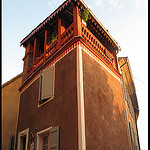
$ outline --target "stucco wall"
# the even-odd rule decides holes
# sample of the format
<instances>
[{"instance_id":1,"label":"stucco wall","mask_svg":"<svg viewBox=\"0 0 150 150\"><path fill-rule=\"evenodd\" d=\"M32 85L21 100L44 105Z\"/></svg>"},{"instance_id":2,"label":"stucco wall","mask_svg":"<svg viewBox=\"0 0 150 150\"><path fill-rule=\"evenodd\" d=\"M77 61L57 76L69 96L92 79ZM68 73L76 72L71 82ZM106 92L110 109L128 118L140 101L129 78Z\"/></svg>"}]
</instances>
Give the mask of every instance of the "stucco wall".
<instances>
[{"instance_id":1,"label":"stucco wall","mask_svg":"<svg viewBox=\"0 0 150 150\"><path fill-rule=\"evenodd\" d=\"M85 109L85 122L86 146L87 150L93 150L91 149L98 150L121 150L128 150L129 148L129 142L127 130L127 124L125 116L125 109L122 90L121 82L119 81L111 74L99 64L95 61L88 55L84 52L83 53L83 79L84 87Z\"/></svg>"},{"instance_id":2,"label":"stucco wall","mask_svg":"<svg viewBox=\"0 0 150 150\"><path fill-rule=\"evenodd\" d=\"M2 86L2 97L1 101L2 105L2 150L8 150L8 149L10 145L10 139L11 135L15 137L17 125L17 121L19 109L20 94L18 90L21 85L22 81L22 74L21 74L6 83Z\"/></svg>"},{"instance_id":3,"label":"stucco wall","mask_svg":"<svg viewBox=\"0 0 150 150\"><path fill-rule=\"evenodd\" d=\"M37 128L37 132L38 132L51 126L53 127L58 126L60 126L60 146L62 150L77 150L77 132L78 134L77 127L77 87L76 76L77 72L76 65L76 50L73 50L55 64L55 77L54 94L54 98L50 101L42 106L38 108L39 85L39 78L34 82L21 94L20 105L19 117L18 126L18 132L19 132L27 128L34 134L35 134L35 128ZM29 138L29 146L30 144L30 136Z\"/></svg>"}]
</instances>

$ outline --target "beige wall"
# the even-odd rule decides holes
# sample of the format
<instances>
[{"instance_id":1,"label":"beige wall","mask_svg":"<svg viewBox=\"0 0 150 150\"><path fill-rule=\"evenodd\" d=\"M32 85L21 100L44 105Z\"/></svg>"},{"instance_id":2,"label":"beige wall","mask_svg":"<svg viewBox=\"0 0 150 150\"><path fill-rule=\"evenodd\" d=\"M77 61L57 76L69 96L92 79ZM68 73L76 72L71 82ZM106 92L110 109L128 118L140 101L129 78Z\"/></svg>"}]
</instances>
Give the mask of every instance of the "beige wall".
<instances>
[{"instance_id":1,"label":"beige wall","mask_svg":"<svg viewBox=\"0 0 150 150\"><path fill-rule=\"evenodd\" d=\"M2 95L2 99L1 104L2 102L2 150L8 150L10 145L10 137L11 135L15 136L17 124L17 120L18 116L19 108L20 95L18 89L21 85L22 81L22 74L19 74L19 75L15 77L9 81L2 85L1 89Z\"/></svg>"}]
</instances>

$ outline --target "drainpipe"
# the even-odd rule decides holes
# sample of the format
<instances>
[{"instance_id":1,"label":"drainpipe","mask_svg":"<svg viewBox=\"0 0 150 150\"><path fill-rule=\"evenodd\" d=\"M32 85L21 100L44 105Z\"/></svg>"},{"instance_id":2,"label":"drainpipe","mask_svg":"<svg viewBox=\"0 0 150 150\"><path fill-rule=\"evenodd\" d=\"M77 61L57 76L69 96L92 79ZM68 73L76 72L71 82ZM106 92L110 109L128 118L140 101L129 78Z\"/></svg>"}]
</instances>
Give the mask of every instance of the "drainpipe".
<instances>
[{"instance_id":1,"label":"drainpipe","mask_svg":"<svg viewBox=\"0 0 150 150\"><path fill-rule=\"evenodd\" d=\"M34 150L38 149L37 148L37 128L35 128L35 132L34 145Z\"/></svg>"}]
</instances>

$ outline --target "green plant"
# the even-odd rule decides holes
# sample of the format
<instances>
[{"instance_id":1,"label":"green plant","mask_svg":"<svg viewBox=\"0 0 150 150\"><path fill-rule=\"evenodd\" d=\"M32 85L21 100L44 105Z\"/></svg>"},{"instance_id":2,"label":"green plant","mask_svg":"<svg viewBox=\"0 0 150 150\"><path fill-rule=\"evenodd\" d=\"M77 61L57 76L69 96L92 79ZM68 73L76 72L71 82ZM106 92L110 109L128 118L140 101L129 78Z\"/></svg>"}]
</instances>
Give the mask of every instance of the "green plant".
<instances>
[{"instance_id":1,"label":"green plant","mask_svg":"<svg viewBox=\"0 0 150 150\"><path fill-rule=\"evenodd\" d=\"M88 21L89 17L89 9L87 8L85 8L81 10L81 19L83 19L86 23Z\"/></svg>"},{"instance_id":2,"label":"green plant","mask_svg":"<svg viewBox=\"0 0 150 150\"><path fill-rule=\"evenodd\" d=\"M50 43L51 43L56 40L54 39L57 39L58 35L57 34L57 30L56 29L52 32L51 37L51 39Z\"/></svg>"}]
</instances>

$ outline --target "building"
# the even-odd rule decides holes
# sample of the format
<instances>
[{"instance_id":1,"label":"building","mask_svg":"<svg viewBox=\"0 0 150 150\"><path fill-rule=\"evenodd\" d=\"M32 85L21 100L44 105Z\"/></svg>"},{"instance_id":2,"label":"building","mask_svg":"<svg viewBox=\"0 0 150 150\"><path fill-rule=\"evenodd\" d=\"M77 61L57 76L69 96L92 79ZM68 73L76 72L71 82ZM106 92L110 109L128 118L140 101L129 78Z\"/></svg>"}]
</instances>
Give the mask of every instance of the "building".
<instances>
[{"instance_id":1,"label":"building","mask_svg":"<svg viewBox=\"0 0 150 150\"><path fill-rule=\"evenodd\" d=\"M2 150L12 150L14 147L15 138L17 126L17 123L19 110L20 94L18 90L22 83L22 73L21 73L9 81L5 83L1 86L2 97L1 98L2 118L2 126L1 131L2 139L1 146Z\"/></svg>"},{"instance_id":2,"label":"building","mask_svg":"<svg viewBox=\"0 0 150 150\"><path fill-rule=\"evenodd\" d=\"M22 79L22 84L19 89L20 93L20 103L16 135L15 150L22 150L33 149L40 150L44 149L55 150L94 150L105 149L126 150L139 148L133 144L130 132L130 124L128 117L132 113L128 112L125 96L125 90L117 59L117 53L122 49L92 12L91 10L87 11L87 5L81 0L67 0L62 4L56 10L34 29L21 41L20 45L26 49L24 59L23 57L24 65ZM84 11L87 15L89 12L89 18L86 24L82 22Z\"/></svg>"},{"instance_id":3,"label":"building","mask_svg":"<svg viewBox=\"0 0 150 150\"><path fill-rule=\"evenodd\" d=\"M118 60L120 68L122 75L123 87L125 103L127 115L129 126L130 135L132 148L135 149L140 149L140 145L138 136L137 121L139 114L139 108L137 100L136 91L134 83L133 78L129 61L128 57L119 57Z\"/></svg>"}]
</instances>

